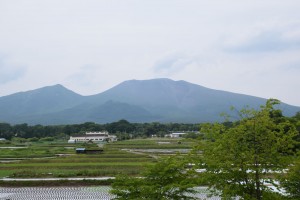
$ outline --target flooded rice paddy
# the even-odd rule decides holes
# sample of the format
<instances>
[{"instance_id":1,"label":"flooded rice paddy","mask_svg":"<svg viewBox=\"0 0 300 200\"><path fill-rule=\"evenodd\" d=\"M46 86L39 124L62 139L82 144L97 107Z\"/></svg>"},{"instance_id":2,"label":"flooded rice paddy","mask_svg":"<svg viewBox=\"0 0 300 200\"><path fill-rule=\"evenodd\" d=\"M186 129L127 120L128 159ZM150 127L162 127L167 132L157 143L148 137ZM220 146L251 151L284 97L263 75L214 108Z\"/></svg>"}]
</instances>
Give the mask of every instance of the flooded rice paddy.
<instances>
[{"instance_id":1,"label":"flooded rice paddy","mask_svg":"<svg viewBox=\"0 0 300 200\"><path fill-rule=\"evenodd\" d=\"M114 196L109 193L110 187L105 187L53 187L49 188L41 187L35 187L13 188L6 188L0 187L0 200L18 200L22 199L33 200L97 200L101 199L106 200L110 200Z\"/></svg>"},{"instance_id":2,"label":"flooded rice paddy","mask_svg":"<svg viewBox=\"0 0 300 200\"><path fill-rule=\"evenodd\" d=\"M22 200L20 199L29 200L110 200L114 198L114 195L110 194L108 190L112 189L108 186L100 186L98 187L26 187L16 188L0 187L0 200ZM219 200L219 197L213 197L207 198L206 187L200 187L196 189L199 193L195 195L198 199L202 199Z\"/></svg>"}]
</instances>

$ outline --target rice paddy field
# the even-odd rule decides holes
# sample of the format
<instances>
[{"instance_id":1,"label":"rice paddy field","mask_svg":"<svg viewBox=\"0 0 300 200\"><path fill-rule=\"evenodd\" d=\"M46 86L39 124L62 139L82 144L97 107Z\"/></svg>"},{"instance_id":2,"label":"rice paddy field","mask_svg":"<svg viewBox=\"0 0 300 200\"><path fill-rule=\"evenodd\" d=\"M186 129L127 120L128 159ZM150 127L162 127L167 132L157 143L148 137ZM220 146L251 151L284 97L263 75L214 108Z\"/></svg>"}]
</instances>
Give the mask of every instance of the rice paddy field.
<instances>
[{"instance_id":1,"label":"rice paddy field","mask_svg":"<svg viewBox=\"0 0 300 200\"><path fill-rule=\"evenodd\" d=\"M0 184L0 199L6 200L29 199L33 200L38 199L52 200L67 199L71 200L78 199L90 200L99 199L108 200L113 199L113 195L109 193L111 180L112 179L92 180L100 177L114 177L119 174L126 174L132 176L139 176L141 172L146 166L154 164L161 157L175 154L179 152L187 153L193 147L194 142L190 140L178 139L152 138L150 139L140 139L121 141L104 144L69 144L63 141L49 142L42 142L0 144ZM99 149L103 150L100 154L76 154L76 148L83 147L87 149ZM39 181L28 181L28 179L35 179L39 179ZM78 178L78 180L69 180L73 178ZM14 181L6 181L11 178ZM54 181L49 180L58 178Z\"/></svg>"},{"instance_id":2,"label":"rice paddy field","mask_svg":"<svg viewBox=\"0 0 300 200\"><path fill-rule=\"evenodd\" d=\"M170 155L179 152L186 153L194 146L193 140L157 138L139 139L122 141L105 144L70 144L63 142L53 142L17 144L0 144L0 178L52 178L57 177L61 178L76 177L113 177L119 174L127 174L131 176L139 176L140 172L147 166L156 162L159 157ZM79 147L83 147L89 149L102 149L103 152L96 154L76 154L75 149Z\"/></svg>"}]
</instances>

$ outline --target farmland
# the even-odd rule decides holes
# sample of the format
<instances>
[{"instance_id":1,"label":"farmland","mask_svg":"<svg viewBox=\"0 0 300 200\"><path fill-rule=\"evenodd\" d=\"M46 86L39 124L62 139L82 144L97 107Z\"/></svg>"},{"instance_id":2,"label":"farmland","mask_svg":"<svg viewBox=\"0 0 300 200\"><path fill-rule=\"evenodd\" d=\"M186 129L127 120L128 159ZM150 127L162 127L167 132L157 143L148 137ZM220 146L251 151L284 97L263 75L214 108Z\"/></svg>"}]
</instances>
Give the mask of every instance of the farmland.
<instances>
[{"instance_id":1,"label":"farmland","mask_svg":"<svg viewBox=\"0 0 300 200\"><path fill-rule=\"evenodd\" d=\"M153 139L139 139L122 141L101 145L93 144L69 144L63 141L41 142L13 143L1 144L0 149L1 153L0 158L0 177L17 178L46 178L91 177L113 177L119 174L126 174L132 176L139 176L140 172L147 166L156 162L159 157L174 154L181 151L187 152L194 144L192 140L178 139L155 138ZM79 147L83 147L89 149L104 149L100 154L76 154L75 149Z\"/></svg>"}]
</instances>

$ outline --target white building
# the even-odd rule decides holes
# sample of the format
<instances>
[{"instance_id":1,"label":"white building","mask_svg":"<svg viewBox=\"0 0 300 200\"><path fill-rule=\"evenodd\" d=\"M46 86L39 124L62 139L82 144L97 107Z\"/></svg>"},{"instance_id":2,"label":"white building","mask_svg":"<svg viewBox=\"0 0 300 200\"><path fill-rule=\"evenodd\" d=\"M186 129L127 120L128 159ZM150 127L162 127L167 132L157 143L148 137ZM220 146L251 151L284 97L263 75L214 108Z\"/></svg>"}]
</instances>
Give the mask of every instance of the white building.
<instances>
[{"instance_id":1,"label":"white building","mask_svg":"<svg viewBox=\"0 0 300 200\"><path fill-rule=\"evenodd\" d=\"M175 138L179 138L183 136L183 135L187 133L181 132L177 132L175 133L171 133L166 135L166 137Z\"/></svg>"},{"instance_id":2,"label":"white building","mask_svg":"<svg viewBox=\"0 0 300 200\"><path fill-rule=\"evenodd\" d=\"M117 141L117 137L114 135L110 135L106 132L86 132L85 134L81 134L72 136L70 136L70 140L69 138L68 143L88 142L90 141L98 143L97 142L109 141L107 142Z\"/></svg>"}]
</instances>

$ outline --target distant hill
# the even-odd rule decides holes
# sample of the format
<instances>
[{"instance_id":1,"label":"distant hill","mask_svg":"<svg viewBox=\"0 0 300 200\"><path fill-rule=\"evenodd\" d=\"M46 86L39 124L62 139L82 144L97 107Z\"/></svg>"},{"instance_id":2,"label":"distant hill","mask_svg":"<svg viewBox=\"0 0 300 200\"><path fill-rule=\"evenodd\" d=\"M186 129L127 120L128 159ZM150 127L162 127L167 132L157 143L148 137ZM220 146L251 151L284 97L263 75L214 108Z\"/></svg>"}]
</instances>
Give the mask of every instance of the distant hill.
<instances>
[{"instance_id":1,"label":"distant hill","mask_svg":"<svg viewBox=\"0 0 300 200\"><path fill-rule=\"evenodd\" d=\"M267 99L251 96L211 89L183 81L175 81L168 79L154 79L150 80L134 80L126 81L100 94L88 96L82 96L71 91L60 85L50 86L26 92L22 92L14 94L8 96L0 97L0 121L12 123L47 124L65 124L80 123L90 121L100 123L107 123L123 119L133 122L175 122L192 123L218 121L222 120L219 113L226 112L230 112L230 107L233 106L239 110L247 105L251 107L256 108L265 103ZM294 115L300 108L282 103L280 106L286 116Z\"/></svg>"}]
</instances>

